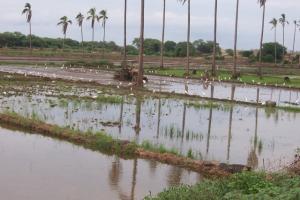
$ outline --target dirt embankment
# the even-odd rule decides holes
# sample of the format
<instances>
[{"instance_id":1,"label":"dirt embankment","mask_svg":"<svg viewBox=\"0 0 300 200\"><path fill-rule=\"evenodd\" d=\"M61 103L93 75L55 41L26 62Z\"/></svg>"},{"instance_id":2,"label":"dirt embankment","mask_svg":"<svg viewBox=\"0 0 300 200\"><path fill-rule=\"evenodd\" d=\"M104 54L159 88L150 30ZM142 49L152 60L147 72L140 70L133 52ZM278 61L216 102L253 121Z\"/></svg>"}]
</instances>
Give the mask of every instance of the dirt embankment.
<instances>
[{"instance_id":1,"label":"dirt embankment","mask_svg":"<svg viewBox=\"0 0 300 200\"><path fill-rule=\"evenodd\" d=\"M67 128L63 128L32 119L28 119L17 115L17 114L6 113L4 114L0 114L0 124L3 126L15 129L19 129L28 131L32 133L36 133L70 142L84 147L90 149L110 154L115 154L121 157L130 158L134 157L144 159L151 159L163 163L173 165L193 171L200 173L204 176L224 177L225 176L250 169L249 167L241 165L229 165L222 163L207 161L203 161L195 160L169 153L161 153L148 151L137 145L128 141L115 140L110 138L109 136L101 135L96 135L89 133L84 133L72 130Z\"/></svg>"}]
</instances>

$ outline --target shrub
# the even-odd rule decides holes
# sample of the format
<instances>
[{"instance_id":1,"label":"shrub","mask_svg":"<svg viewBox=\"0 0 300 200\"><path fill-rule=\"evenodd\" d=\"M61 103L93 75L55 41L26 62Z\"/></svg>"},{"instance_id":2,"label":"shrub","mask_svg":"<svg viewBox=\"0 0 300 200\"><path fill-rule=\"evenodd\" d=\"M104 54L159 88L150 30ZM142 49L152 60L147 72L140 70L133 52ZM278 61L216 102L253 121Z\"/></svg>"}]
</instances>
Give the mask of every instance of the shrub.
<instances>
[{"instance_id":1,"label":"shrub","mask_svg":"<svg viewBox=\"0 0 300 200\"><path fill-rule=\"evenodd\" d=\"M228 200L236 199L241 200L255 199L278 200L284 199L287 200L300 199L300 176L292 176L285 174L274 174L268 175L264 173L254 172L245 172L238 174L230 176L232 177L227 178L212 180L205 180L199 183L194 186L187 186L183 185L178 187L174 187L164 191L155 197L149 196L144 199L149 200L151 199L156 200L191 200L189 199L198 200L217 200L221 199Z\"/></svg>"}]
</instances>

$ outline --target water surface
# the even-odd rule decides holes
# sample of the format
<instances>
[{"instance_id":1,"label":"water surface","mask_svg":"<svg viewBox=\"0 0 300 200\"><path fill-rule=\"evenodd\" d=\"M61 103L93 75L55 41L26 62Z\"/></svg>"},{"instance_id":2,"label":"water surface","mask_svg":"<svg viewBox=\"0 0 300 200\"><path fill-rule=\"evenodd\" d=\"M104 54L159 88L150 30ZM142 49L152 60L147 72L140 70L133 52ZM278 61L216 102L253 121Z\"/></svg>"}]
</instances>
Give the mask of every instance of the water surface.
<instances>
[{"instance_id":1,"label":"water surface","mask_svg":"<svg viewBox=\"0 0 300 200\"><path fill-rule=\"evenodd\" d=\"M194 184L202 179L201 175L193 172L151 161L137 159L131 160L124 160L113 156L109 156L96 152L91 151L68 143L37 135L27 134L22 132L9 130L0 128L0 161L1 165L0 176L0 189L1 199L10 200L30 199L31 200L79 200L86 199L90 200L109 199L119 199L126 200L141 199L150 193L156 194L165 188L181 184Z\"/></svg>"}]
</instances>

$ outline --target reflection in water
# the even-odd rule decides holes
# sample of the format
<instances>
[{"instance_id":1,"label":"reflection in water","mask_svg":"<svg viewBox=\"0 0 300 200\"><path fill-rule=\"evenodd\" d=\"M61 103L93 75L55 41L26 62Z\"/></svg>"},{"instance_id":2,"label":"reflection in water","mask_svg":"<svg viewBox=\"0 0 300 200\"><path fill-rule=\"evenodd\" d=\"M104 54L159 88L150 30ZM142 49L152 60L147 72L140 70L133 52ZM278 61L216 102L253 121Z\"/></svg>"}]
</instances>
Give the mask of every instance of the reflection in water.
<instances>
[{"instance_id":1,"label":"reflection in water","mask_svg":"<svg viewBox=\"0 0 300 200\"><path fill-rule=\"evenodd\" d=\"M1 110L8 110L16 112L24 116L36 118L51 124L56 124L60 126L68 126L73 129L97 131L102 130L115 137L125 140L136 141L140 143L147 140L158 145L162 144L167 148L174 148L185 156L191 148L198 159L216 160L230 163L247 164L250 150L256 149L258 167L262 167L263 160L270 162L283 158L292 159L291 153L297 148L300 137L297 132L300 121L299 114L275 109L268 109L216 102L212 103L200 100L194 101L180 99L164 98L153 99L149 98L137 98L129 96L117 96L117 103L110 103L106 101L82 99L70 99L55 97L46 97L42 95L20 95L4 96L0 99L1 105ZM266 93L256 88L256 101L260 101ZM237 88L231 86L231 99L236 99ZM214 97L217 89L212 85L208 94ZM257 121L255 130L248 121ZM282 93L282 95L289 95L289 93ZM190 93L190 87L186 90Z\"/></svg>"},{"instance_id":2,"label":"reflection in water","mask_svg":"<svg viewBox=\"0 0 300 200\"><path fill-rule=\"evenodd\" d=\"M122 96L122 99L120 108L120 112L119 125L119 133L120 135L122 131L123 121L123 116L124 102L124 98L126 97Z\"/></svg>"},{"instance_id":3,"label":"reflection in water","mask_svg":"<svg viewBox=\"0 0 300 200\"><path fill-rule=\"evenodd\" d=\"M109 175L110 185L115 189L117 190L118 186L119 181L120 183L120 178L122 171L122 166L120 160L120 158L116 157L115 156L113 163L112 161L112 165Z\"/></svg>"},{"instance_id":4,"label":"reflection in water","mask_svg":"<svg viewBox=\"0 0 300 200\"><path fill-rule=\"evenodd\" d=\"M141 125L140 127L141 121L141 108L142 102L141 98L137 97L139 98L136 98L136 123L135 127L136 135L138 136L141 130Z\"/></svg>"},{"instance_id":5,"label":"reflection in water","mask_svg":"<svg viewBox=\"0 0 300 200\"><path fill-rule=\"evenodd\" d=\"M227 150L227 161L229 164L230 156L230 150L232 135L232 126L233 110L233 105L231 102L230 106L230 110L229 125L228 137ZM231 99L232 102L234 99L235 90L235 86L232 86Z\"/></svg>"},{"instance_id":6,"label":"reflection in water","mask_svg":"<svg viewBox=\"0 0 300 200\"><path fill-rule=\"evenodd\" d=\"M158 140L160 133L160 129L161 115L161 98L159 98L158 101L158 112L157 127L157 135L156 136Z\"/></svg>"},{"instance_id":7,"label":"reflection in water","mask_svg":"<svg viewBox=\"0 0 300 200\"><path fill-rule=\"evenodd\" d=\"M210 140L211 134L212 118L213 111L212 104L210 105L209 118L209 123L208 128L207 141L206 150L206 154L207 156L209 152ZM215 86L211 85L211 98L215 97L214 96L214 87Z\"/></svg>"},{"instance_id":8,"label":"reflection in water","mask_svg":"<svg viewBox=\"0 0 300 200\"><path fill-rule=\"evenodd\" d=\"M178 167L171 166L170 169L169 173L168 174L168 187L172 187L176 185L179 185L182 179L182 176L183 172L182 168L178 168Z\"/></svg>"},{"instance_id":9,"label":"reflection in water","mask_svg":"<svg viewBox=\"0 0 300 200\"><path fill-rule=\"evenodd\" d=\"M257 131L258 133L258 108L256 108L255 121L255 130L254 139L253 141L254 145L249 154L248 159L248 163L247 161L248 166L250 166L254 169L256 169L257 168L259 163L258 162L258 157L256 152L257 148L258 138Z\"/></svg>"},{"instance_id":10,"label":"reflection in water","mask_svg":"<svg viewBox=\"0 0 300 200\"><path fill-rule=\"evenodd\" d=\"M15 132L0 128L0 141L1 153L0 160L1 164L0 177L0 189L1 199L25 199L35 200L72 199L76 200L86 199L90 200L111 199L131 200L140 199L149 194L149 190L154 195L171 185L188 184L194 184L199 181L199 174L195 173L175 167L151 162L155 166L160 165L154 171L149 169L149 161L136 159L132 160L125 160L115 157L106 155L81 148L68 143L36 135L25 134L20 132ZM174 177L180 177L183 172L185 178L175 178L171 179L167 176Z\"/></svg>"},{"instance_id":11,"label":"reflection in water","mask_svg":"<svg viewBox=\"0 0 300 200\"><path fill-rule=\"evenodd\" d=\"M132 180L131 196L131 200L133 200L135 197L135 193L136 181L137 173L138 161L136 158L132 161L134 161L133 164Z\"/></svg>"},{"instance_id":12,"label":"reflection in water","mask_svg":"<svg viewBox=\"0 0 300 200\"><path fill-rule=\"evenodd\" d=\"M258 136L258 107L256 107L255 118L255 124L254 139L253 141L254 145L249 154L248 159L248 165L255 169L257 168L259 163L258 162L257 150ZM259 99L259 87L257 90L257 99Z\"/></svg>"}]
</instances>

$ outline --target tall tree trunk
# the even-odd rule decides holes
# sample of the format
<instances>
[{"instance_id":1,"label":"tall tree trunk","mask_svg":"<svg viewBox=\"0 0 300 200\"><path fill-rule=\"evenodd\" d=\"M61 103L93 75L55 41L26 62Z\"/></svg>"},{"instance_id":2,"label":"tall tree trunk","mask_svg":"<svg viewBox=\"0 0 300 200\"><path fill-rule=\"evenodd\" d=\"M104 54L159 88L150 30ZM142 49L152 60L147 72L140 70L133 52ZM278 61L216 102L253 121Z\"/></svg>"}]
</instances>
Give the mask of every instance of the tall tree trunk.
<instances>
[{"instance_id":1,"label":"tall tree trunk","mask_svg":"<svg viewBox=\"0 0 300 200\"><path fill-rule=\"evenodd\" d=\"M163 0L163 18L162 33L161 48L161 57L160 64L160 68L164 68L164 46L165 30L165 21L166 5L166 0Z\"/></svg>"},{"instance_id":2,"label":"tall tree trunk","mask_svg":"<svg viewBox=\"0 0 300 200\"><path fill-rule=\"evenodd\" d=\"M123 68L126 68L127 66L127 0L124 0L124 45L123 60Z\"/></svg>"},{"instance_id":3,"label":"tall tree trunk","mask_svg":"<svg viewBox=\"0 0 300 200\"><path fill-rule=\"evenodd\" d=\"M277 63L277 27L274 28L275 36L274 35L275 38L275 66Z\"/></svg>"},{"instance_id":4,"label":"tall tree trunk","mask_svg":"<svg viewBox=\"0 0 300 200\"><path fill-rule=\"evenodd\" d=\"M294 55L295 49L296 35L297 28L297 24L295 24L294 33L293 44L293 48L292 55Z\"/></svg>"},{"instance_id":5,"label":"tall tree trunk","mask_svg":"<svg viewBox=\"0 0 300 200\"><path fill-rule=\"evenodd\" d=\"M262 23L261 36L260 45L259 60L259 65L258 74L261 79L262 75L262 49L263 43L264 33L265 17L265 3L263 6L263 12Z\"/></svg>"},{"instance_id":6,"label":"tall tree trunk","mask_svg":"<svg viewBox=\"0 0 300 200\"><path fill-rule=\"evenodd\" d=\"M64 34L63 43L62 49L64 50L65 43L66 35L67 34Z\"/></svg>"},{"instance_id":7,"label":"tall tree trunk","mask_svg":"<svg viewBox=\"0 0 300 200\"><path fill-rule=\"evenodd\" d=\"M32 34L31 21L29 23L29 27L30 31L29 29L30 35L29 34L30 39L30 50L32 53Z\"/></svg>"},{"instance_id":8,"label":"tall tree trunk","mask_svg":"<svg viewBox=\"0 0 300 200\"><path fill-rule=\"evenodd\" d=\"M144 86L143 85L144 67L143 65L144 59L144 26L144 8L145 0L141 0L141 15L140 32L140 44L139 61L139 69L137 85L140 87Z\"/></svg>"},{"instance_id":9,"label":"tall tree trunk","mask_svg":"<svg viewBox=\"0 0 300 200\"><path fill-rule=\"evenodd\" d=\"M239 10L239 0L237 0L236 3L236 14L235 29L234 44L234 62L233 77L236 77L237 71L237 44L238 30L238 26Z\"/></svg>"},{"instance_id":10,"label":"tall tree trunk","mask_svg":"<svg viewBox=\"0 0 300 200\"><path fill-rule=\"evenodd\" d=\"M92 30L93 28L92 33L92 42L94 42L94 36L95 30L93 26Z\"/></svg>"},{"instance_id":11,"label":"tall tree trunk","mask_svg":"<svg viewBox=\"0 0 300 200\"><path fill-rule=\"evenodd\" d=\"M188 25L187 40L187 61L186 66L187 64L186 69L186 75L189 76L190 60L190 24L191 26L190 18L191 14L190 9L191 11L190 6L190 0L188 0Z\"/></svg>"},{"instance_id":12,"label":"tall tree trunk","mask_svg":"<svg viewBox=\"0 0 300 200\"><path fill-rule=\"evenodd\" d=\"M285 26L283 23L283 45L282 58L282 64L284 64L285 51L284 47L285 49Z\"/></svg>"},{"instance_id":13,"label":"tall tree trunk","mask_svg":"<svg viewBox=\"0 0 300 200\"><path fill-rule=\"evenodd\" d=\"M81 24L81 36L82 50L83 55L84 53L84 49L83 36L83 29Z\"/></svg>"},{"instance_id":14,"label":"tall tree trunk","mask_svg":"<svg viewBox=\"0 0 300 200\"><path fill-rule=\"evenodd\" d=\"M218 0L215 0L214 21L214 39L213 54L212 70L212 76L216 76L216 54L217 48L216 50L217 43L216 45L217 41L217 18L218 4Z\"/></svg>"},{"instance_id":15,"label":"tall tree trunk","mask_svg":"<svg viewBox=\"0 0 300 200\"><path fill-rule=\"evenodd\" d=\"M104 22L103 31L104 31L103 36L103 42L105 43L106 29L106 24Z\"/></svg>"}]
</instances>

